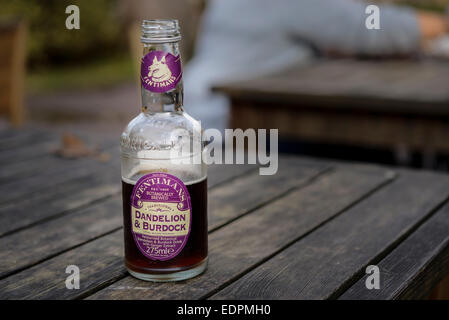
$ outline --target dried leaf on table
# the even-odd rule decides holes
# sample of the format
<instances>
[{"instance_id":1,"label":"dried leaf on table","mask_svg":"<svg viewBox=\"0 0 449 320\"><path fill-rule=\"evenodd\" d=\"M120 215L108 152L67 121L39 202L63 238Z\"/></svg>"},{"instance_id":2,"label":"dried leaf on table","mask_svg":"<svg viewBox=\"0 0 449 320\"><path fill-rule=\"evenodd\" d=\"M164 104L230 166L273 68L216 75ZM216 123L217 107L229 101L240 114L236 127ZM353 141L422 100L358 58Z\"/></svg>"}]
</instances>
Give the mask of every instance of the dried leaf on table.
<instances>
[{"instance_id":1,"label":"dried leaf on table","mask_svg":"<svg viewBox=\"0 0 449 320\"><path fill-rule=\"evenodd\" d=\"M109 161L110 157L109 153L99 152L96 148L88 147L84 141L80 138L72 133L64 133L62 137L62 142L61 147L54 152L59 156L69 159L75 159L87 157L92 157L98 160L98 161L105 162Z\"/></svg>"}]
</instances>

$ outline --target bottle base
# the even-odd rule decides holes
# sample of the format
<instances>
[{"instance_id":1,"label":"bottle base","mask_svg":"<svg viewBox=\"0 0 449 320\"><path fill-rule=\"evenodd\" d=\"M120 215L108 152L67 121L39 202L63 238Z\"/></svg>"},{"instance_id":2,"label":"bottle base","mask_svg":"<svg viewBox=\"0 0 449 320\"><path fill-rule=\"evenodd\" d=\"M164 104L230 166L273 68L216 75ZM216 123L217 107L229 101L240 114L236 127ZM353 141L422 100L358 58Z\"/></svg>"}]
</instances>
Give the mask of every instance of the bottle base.
<instances>
[{"instance_id":1,"label":"bottle base","mask_svg":"<svg viewBox=\"0 0 449 320\"><path fill-rule=\"evenodd\" d=\"M208 257L194 267L190 269L181 271L164 274L153 274L143 273L137 272L127 268L128 272L134 277L141 280L153 282L169 282L186 280L197 276L204 272L207 268L208 262Z\"/></svg>"}]
</instances>

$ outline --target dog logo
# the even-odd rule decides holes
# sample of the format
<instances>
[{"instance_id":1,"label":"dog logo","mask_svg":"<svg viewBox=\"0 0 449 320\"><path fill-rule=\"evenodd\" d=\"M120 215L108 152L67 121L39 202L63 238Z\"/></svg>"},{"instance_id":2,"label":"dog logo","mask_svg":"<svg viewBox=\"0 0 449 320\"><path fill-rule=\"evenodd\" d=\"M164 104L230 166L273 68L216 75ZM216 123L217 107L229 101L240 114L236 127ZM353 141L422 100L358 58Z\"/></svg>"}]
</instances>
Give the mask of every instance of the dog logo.
<instances>
[{"instance_id":1,"label":"dog logo","mask_svg":"<svg viewBox=\"0 0 449 320\"><path fill-rule=\"evenodd\" d=\"M152 79L152 81L157 82L161 82L169 80L171 78L172 74L169 68L166 63L166 59L164 55L159 62L159 60L157 59L156 55L153 60L152 65L148 67L149 72L148 73L148 77Z\"/></svg>"},{"instance_id":2,"label":"dog logo","mask_svg":"<svg viewBox=\"0 0 449 320\"><path fill-rule=\"evenodd\" d=\"M143 87L149 91L161 93L174 89L179 82L182 76L180 57L172 55L173 54L161 51L151 51L142 59L141 74L141 79Z\"/></svg>"}]
</instances>

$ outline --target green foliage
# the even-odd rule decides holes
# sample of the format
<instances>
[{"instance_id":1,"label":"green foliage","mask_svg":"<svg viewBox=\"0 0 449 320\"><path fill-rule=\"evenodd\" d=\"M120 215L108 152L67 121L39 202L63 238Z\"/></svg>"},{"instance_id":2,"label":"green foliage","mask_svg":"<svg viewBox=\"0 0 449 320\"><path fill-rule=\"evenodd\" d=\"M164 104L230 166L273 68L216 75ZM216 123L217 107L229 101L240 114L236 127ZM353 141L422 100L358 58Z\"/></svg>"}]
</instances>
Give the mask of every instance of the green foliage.
<instances>
[{"instance_id":1,"label":"green foliage","mask_svg":"<svg viewBox=\"0 0 449 320\"><path fill-rule=\"evenodd\" d=\"M28 23L28 60L31 67L38 68L44 66L60 64L76 64L82 61L114 54L123 49L127 40L120 36L121 31L120 24L115 11L116 1L104 0L26 0L0 0L1 17L10 16L22 16ZM67 6L73 4L80 7L80 30L67 30L65 23L68 16L65 12Z\"/></svg>"},{"instance_id":2,"label":"green foliage","mask_svg":"<svg viewBox=\"0 0 449 320\"><path fill-rule=\"evenodd\" d=\"M127 55L123 55L114 57L101 59L80 65L74 66L64 66L56 67L46 70L35 71L27 75L27 93L36 93L49 92L61 90L90 90L94 88L110 87L117 84L134 80L137 82L137 77L134 63L131 57Z\"/></svg>"}]
</instances>

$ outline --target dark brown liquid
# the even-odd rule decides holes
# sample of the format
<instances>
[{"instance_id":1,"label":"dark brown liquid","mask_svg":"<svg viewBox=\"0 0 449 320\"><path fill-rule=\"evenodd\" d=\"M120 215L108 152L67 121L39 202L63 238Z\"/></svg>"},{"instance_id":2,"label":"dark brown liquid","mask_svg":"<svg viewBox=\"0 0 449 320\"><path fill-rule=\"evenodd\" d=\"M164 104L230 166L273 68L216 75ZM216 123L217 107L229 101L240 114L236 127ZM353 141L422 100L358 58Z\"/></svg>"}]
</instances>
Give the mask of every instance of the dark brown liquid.
<instances>
[{"instance_id":1,"label":"dark brown liquid","mask_svg":"<svg viewBox=\"0 0 449 320\"><path fill-rule=\"evenodd\" d=\"M207 237L207 178L196 183L186 185L191 199L192 211L191 230L187 242L181 252L175 258L165 261L158 261L149 259L143 255L137 246L134 240L131 229L131 198L134 185L122 181L123 207L124 229L125 251L125 262L127 267L133 271L141 273L152 274L163 274L187 270L197 265L207 257L208 248Z\"/></svg>"}]
</instances>

